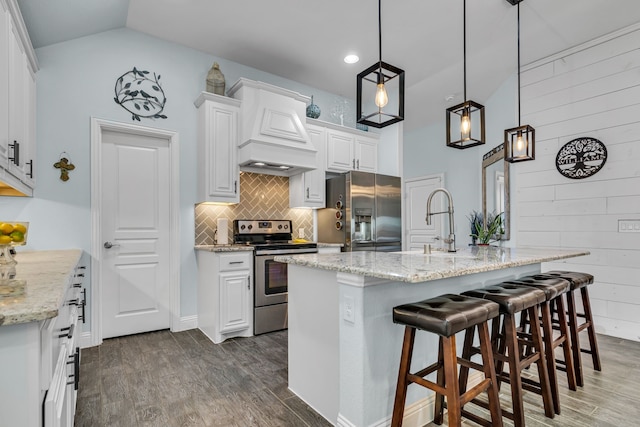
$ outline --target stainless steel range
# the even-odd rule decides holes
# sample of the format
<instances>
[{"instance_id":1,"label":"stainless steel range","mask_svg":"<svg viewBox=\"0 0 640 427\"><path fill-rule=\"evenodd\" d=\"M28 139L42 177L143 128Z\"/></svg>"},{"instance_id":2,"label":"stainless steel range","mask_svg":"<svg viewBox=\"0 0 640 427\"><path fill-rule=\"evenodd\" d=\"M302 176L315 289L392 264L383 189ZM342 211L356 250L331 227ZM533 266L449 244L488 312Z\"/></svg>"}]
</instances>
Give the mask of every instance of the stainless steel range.
<instances>
[{"instance_id":1,"label":"stainless steel range","mask_svg":"<svg viewBox=\"0 0 640 427\"><path fill-rule=\"evenodd\" d=\"M287 264L273 261L275 255L289 254L317 253L317 243L292 243L292 222L288 220L233 220L234 243L251 245L255 247L254 254L254 334L257 335L287 328L287 287L288 279Z\"/></svg>"}]
</instances>

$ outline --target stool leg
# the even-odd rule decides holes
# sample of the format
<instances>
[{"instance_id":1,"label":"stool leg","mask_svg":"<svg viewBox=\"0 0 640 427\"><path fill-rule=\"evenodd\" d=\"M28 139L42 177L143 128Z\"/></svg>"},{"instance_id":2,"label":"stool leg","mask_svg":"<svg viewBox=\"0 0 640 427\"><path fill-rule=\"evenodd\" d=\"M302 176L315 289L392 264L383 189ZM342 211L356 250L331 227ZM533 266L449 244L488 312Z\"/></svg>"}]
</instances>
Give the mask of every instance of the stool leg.
<instances>
[{"instance_id":1,"label":"stool leg","mask_svg":"<svg viewBox=\"0 0 640 427\"><path fill-rule=\"evenodd\" d=\"M581 387L584 385L582 370L582 363L580 347L580 342L578 328L578 321L575 303L575 294L573 290L566 293L567 313L569 317L569 327L571 338L571 345L575 370L576 384Z\"/></svg>"},{"instance_id":2,"label":"stool leg","mask_svg":"<svg viewBox=\"0 0 640 427\"><path fill-rule=\"evenodd\" d=\"M457 370L457 357L456 350L455 335L448 337L442 337L444 361L444 369L446 389L447 394L448 424L451 427L461 427L461 415L460 394L458 385Z\"/></svg>"},{"instance_id":3,"label":"stool leg","mask_svg":"<svg viewBox=\"0 0 640 427\"><path fill-rule=\"evenodd\" d=\"M555 311L558 315L558 319L561 335L565 337L562 344L568 384L569 390L576 391L576 381L575 370L571 348L571 344L570 333L567 320L563 296L560 296L551 303L555 305Z\"/></svg>"},{"instance_id":4,"label":"stool leg","mask_svg":"<svg viewBox=\"0 0 640 427\"><path fill-rule=\"evenodd\" d=\"M556 414L560 414L560 406L558 385L553 340L553 332L549 302L545 302L540 305L542 314L542 319L544 346L544 355L545 355L554 409ZM537 322L532 319L531 328L539 328L538 322Z\"/></svg>"},{"instance_id":5,"label":"stool leg","mask_svg":"<svg viewBox=\"0 0 640 427\"><path fill-rule=\"evenodd\" d=\"M590 300L587 287L581 288L581 292L585 316L587 322L589 322L587 329L589 339L592 358L594 369L597 371L601 371L601 366L597 342L595 332L595 326L594 326L592 313L590 305Z\"/></svg>"},{"instance_id":6,"label":"stool leg","mask_svg":"<svg viewBox=\"0 0 640 427\"><path fill-rule=\"evenodd\" d=\"M442 336L439 339L439 346L437 364L438 362L437 377L436 383L443 388L445 388L444 365L444 360L443 347ZM434 423L437 425L442 425L444 418L444 395L437 393L435 394L434 417Z\"/></svg>"},{"instance_id":7,"label":"stool leg","mask_svg":"<svg viewBox=\"0 0 640 427\"><path fill-rule=\"evenodd\" d=\"M485 378L490 378L491 384L487 391L492 423L493 427L503 427L496 375L494 368L493 354L491 348L491 343L487 323L484 322L478 325L478 331L480 342L480 347Z\"/></svg>"},{"instance_id":8,"label":"stool leg","mask_svg":"<svg viewBox=\"0 0 640 427\"><path fill-rule=\"evenodd\" d=\"M507 341L506 320L507 315L500 315L492 320L492 333L491 337L492 341L492 347L494 354L506 354ZM496 373L498 374L497 381L498 390L500 390L502 381L501 375L504 370L504 361L501 359L494 359Z\"/></svg>"},{"instance_id":9,"label":"stool leg","mask_svg":"<svg viewBox=\"0 0 640 427\"><path fill-rule=\"evenodd\" d=\"M539 379L545 412L545 415L549 418L554 418L554 409L552 395L549 382L549 378L544 349L539 327L532 327L531 330L532 339L536 350L539 355L538 360L536 361ZM534 306L528 309L530 318L535 319L539 319L538 310L538 306Z\"/></svg>"},{"instance_id":10,"label":"stool leg","mask_svg":"<svg viewBox=\"0 0 640 427\"><path fill-rule=\"evenodd\" d=\"M470 328L466 329L462 353L460 358L467 360L471 360L473 347L473 341L475 334L475 326ZM468 376L469 368L461 364L459 375L459 383L460 393L463 394L466 392L467 388Z\"/></svg>"},{"instance_id":11,"label":"stool leg","mask_svg":"<svg viewBox=\"0 0 640 427\"><path fill-rule=\"evenodd\" d=\"M403 416L408 384L407 376L409 372L415 337L415 329L407 326L405 328L404 338L401 356L396 393L392 418L392 427L401 427L403 422Z\"/></svg>"},{"instance_id":12,"label":"stool leg","mask_svg":"<svg viewBox=\"0 0 640 427\"><path fill-rule=\"evenodd\" d=\"M509 374L512 400L513 416L513 420L515 427L524 427L525 423L522 390L522 383L520 373L520 361L515 316L512 314L504 314L504 340L506 344L507 353L507 358L509 366ZM501 374L501 370L497 372Z\"/></svg>"}]
</instances>

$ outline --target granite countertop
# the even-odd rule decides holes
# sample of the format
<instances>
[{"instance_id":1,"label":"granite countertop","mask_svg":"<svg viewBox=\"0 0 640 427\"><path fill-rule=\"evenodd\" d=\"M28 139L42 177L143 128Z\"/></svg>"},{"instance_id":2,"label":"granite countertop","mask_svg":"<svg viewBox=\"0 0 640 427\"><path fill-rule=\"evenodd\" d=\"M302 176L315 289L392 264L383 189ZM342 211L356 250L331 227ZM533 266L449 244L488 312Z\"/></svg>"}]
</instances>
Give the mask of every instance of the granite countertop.
<instances>
[{"instance_id":1,"label":"granite countertop","mask_svg":"<svg viewBox=\"0 0 640 427\"><path fill-rule=\"evenodd\" d=\"M0 325L3 326L44 320L58 316L58 311L63 302L69 282L74 276L74 270L82 255L82 250L77 249L69 250L43 251L32 251L18 252L14 257L17 262L16 269L16 279L26 281L23 292L19 292L14 295L0 295Z\"/></svg>"},{"instance_id":2,"label":"granite countertop","mask_svg":"<svg viewBox=\"0 0 640 427\"><path fill-rule=\"evenodd\" d=\"M237 244L228 244L226 245L196 245L195 248L197 250L213 252L224 252L245 251L253 251L254 247L253 246Z\"/></svg>"},{"instance_id":3,"label":"granite countertop","mask_svg":"<svg viewBox=\"0 0 640 427\"><path fill-rule=\"evenodd\" d=\"M316 268L404 282L415 283L515 267L580 256L589 255L589 251L573 249L569 250L556 248L507 248L491 246L487 247L472 247L460 249L455 253L436 251L426 256L422 251L404 252L346 252L331 254L280 255L275 257L275 261Z\"/></svg>"}]
</instances>

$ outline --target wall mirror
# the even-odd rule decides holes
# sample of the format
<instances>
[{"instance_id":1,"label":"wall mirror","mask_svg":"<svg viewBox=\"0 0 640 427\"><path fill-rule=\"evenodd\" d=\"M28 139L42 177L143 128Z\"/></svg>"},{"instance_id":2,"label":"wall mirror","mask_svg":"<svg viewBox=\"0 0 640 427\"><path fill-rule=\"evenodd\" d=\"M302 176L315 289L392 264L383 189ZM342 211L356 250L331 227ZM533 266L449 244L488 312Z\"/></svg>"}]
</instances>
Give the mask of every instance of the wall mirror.
<instances>
[{"instance_id":1,"label":"wall mirror","mask_svg":"<svg viewBox=\"0 0 640 427\"><path fill-rule=\"evenodd\" d=\"M483 156L482 167L482 212L486 227L487 213L492 214L498 214L503 212L504 230L501 240L510 240L510 218L509 163L504 160L504 144L501 144Z\"/></svg>"}]
</instances>

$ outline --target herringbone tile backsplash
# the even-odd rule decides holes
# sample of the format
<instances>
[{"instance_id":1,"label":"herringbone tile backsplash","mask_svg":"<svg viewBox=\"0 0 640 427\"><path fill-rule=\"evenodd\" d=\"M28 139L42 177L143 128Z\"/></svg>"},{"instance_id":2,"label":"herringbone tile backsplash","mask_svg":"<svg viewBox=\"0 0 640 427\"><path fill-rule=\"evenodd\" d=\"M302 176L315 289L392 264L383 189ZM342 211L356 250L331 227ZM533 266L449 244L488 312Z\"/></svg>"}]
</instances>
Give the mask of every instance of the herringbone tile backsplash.
<instances>
[{"instance_id":1,"label":"herringbone tile backsplash","mask_svg":"<svg viewBox=\"0 0 640 427\"><path fill-rule=\"evenodd\" d=\"M296 238L298 228L305 228L305 238L311 238L313 229L313 214L311 209L289 209L289 179L285 177L243 172L240 177L240 204L228 206L208 205L203 204L195 206L195 245L210 245L214 243L213 237L218 217L229 219L228 241L233 242L232 219L290 219L292 223L292 229Z\"/></svg>"}]
</instances>

